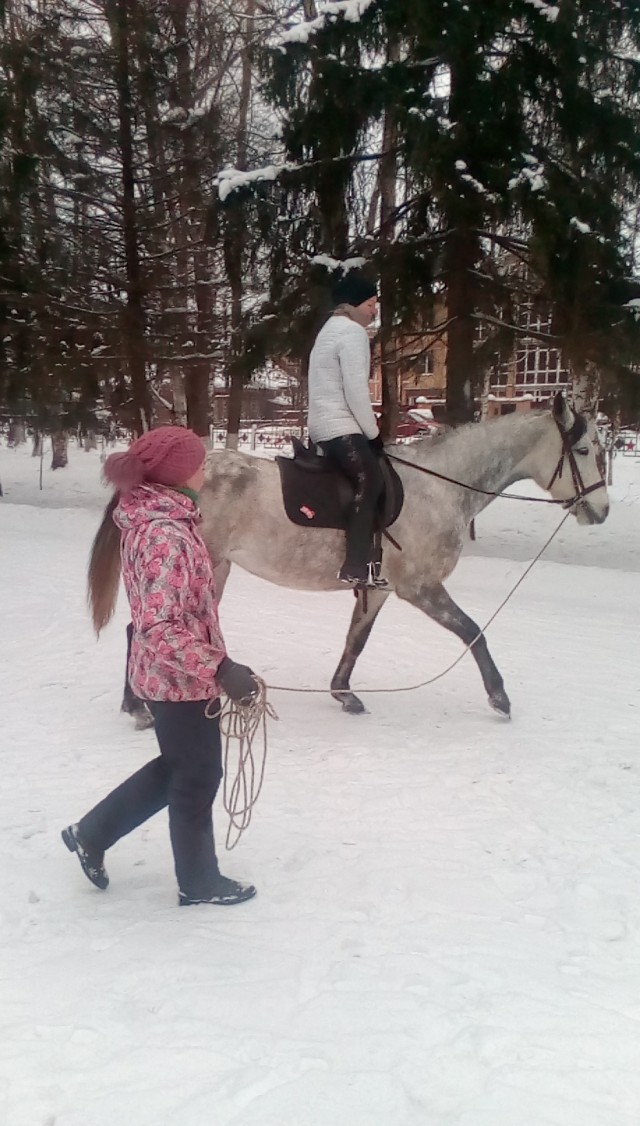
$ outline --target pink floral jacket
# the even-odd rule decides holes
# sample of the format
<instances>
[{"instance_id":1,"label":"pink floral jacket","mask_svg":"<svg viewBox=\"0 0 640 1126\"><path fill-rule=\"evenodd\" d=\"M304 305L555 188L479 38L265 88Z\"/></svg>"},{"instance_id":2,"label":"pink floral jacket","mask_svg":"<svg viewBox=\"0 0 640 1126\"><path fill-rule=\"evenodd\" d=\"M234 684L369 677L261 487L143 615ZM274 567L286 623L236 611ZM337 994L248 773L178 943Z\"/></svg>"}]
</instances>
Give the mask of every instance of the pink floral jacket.
<instances>
[{"instance_id":1,"label":"pink floral jacket","mask_svg":"<svg viewBox=\"0 0 640 1126\"><path fill-rule=\"evenodd\" d=\"M197 528L200 516L195 504L188 496L161 485L143 485L121 498L112 518L122 531L121 550L123 579L130 605L134 629L129 670L130 682L136 694L146 700L180 702L214 698L220 695L215 673L227 652L220 628L212 562Z\"/></svg>"}]
</instances>

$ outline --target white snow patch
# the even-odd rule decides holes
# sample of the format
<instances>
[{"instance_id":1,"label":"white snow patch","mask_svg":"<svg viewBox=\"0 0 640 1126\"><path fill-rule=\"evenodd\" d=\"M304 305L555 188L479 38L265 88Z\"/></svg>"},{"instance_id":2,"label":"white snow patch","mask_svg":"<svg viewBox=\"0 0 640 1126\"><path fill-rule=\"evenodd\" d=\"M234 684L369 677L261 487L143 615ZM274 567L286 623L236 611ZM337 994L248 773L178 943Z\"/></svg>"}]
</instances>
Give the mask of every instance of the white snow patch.
<instances>
[{"instance_id":1,"label":"white snow patch","mask_svg":"<svg viewBox=\"0 0 640 1126\"><path fill-rule=\"evenodd\" d=\"M86 557L109 493L99 483L100 457L71 447L69 469L44 473L43 493L28 447L0 448L0 588L3 786L0 792L0 1012L0 1117L4 1126L110 1126L122 1120L145 1126L502 1126L637 1126L640 1101L640 963L637 955L640 926L640 808L638 640L640 633L640 459L616 457L612 515L601 528L580 528L570 520L487 635L513 700L514 720L508 725L489 713L475 665L469 657L433 688L410 694L366 696L370 715L346 717L328 696L272 696L281 721L271 726L266 783L250 829L235 852L220 859L229 875L256 880L258 898L235 910L178 909L164 812L109 851L110 891L93 890L59 840L59 830L157 752L152 732L138 733L118 712L128 612L121 596L114 622L96 644L87 620L84 596ZM275 683L327 686L342 647L353 598L280 590L234 568L221 607L229 650ZM478 518L478 534L447 584L454 598L479 621L485 621L559 519L556 510L503 499ZM400 600L390 597L355 671L354 686L389 688L433 676L459 653L460 643ZM226 826L217 807L218 838Z\"/></svg>"},{"instance_id":2,"label":"white snow patch","mask_svg":"<svg viewBox=\"0 0 640 1126\"><path fill-rule=\"evenodd\" d=\"M580 232L580 233L587 234L591 233L591 229L590 225L580 220L575 216L570 219L570 225Z\"/></svg>"},{"instance_id":3,"label":"white snow patch","mask_svg":"<svg viewBox=\"0 0 640 1126\"><path fill-rule=\"evenodd\" d=\"M545 0L527 0L525 1L541 13L545 18L551 22L555 22L559 15L559 7L555 5L551 5L545 2Z\"/></svg>"},{"instance_id":4,"label":"white snow patch","mask_svg":"<svg viewBox=\"0 0 640 1126\"><path fill-rule=\"evenodd\" d=\"M512 190L521 185L527 184L531 191L537 192L545 190L547 186L547 182L542 164L534 158L530 157L529 155L523 154L523 160L527 164L508 181L508 188Z\"/></svg>"},{"instance_id":5,"label":"white snow patch","mask_svg":"<svg viewBox=\"0 0 640 1126\"><path fill-rule=\"evenodd\" d=\"M274 40L274 46L281 46L291 43L307 43L311 36L324 29L327 23L336 19L341 15L349 22L358 22L364 13L377 0L337 0L337 2L331 2L318 5L319 15L314 19L296 24Z\"/></svg>"},{"instance_id":6,"label":"white snow patch","mask_svg":"<svg viewBox=\"0 0 640 1126\"><path fill-rule=\"evenodd\" d=\"M314 255L310 260L310 264L322 266L332 272L339 269L345 274L355 269L358 269L365 265L367 260L363 257L354 257L342 260L336 259L326 254Z\"/></svg>"},{"instance_id":7,"label":"white snow patch","mask_svg":"<svg viewBox=\"0 0 640 1126\"><path fill-rule=\"evenodd\" d=\"M216 184L220 200L224 202L231 193L250 184L265 181L275 181L283 171L295 169L295 165L288 163L278 165L268 165L252 171L241 171L232 167L224 169L219 173L216 179Z\"/></svg>"}]
</instances>

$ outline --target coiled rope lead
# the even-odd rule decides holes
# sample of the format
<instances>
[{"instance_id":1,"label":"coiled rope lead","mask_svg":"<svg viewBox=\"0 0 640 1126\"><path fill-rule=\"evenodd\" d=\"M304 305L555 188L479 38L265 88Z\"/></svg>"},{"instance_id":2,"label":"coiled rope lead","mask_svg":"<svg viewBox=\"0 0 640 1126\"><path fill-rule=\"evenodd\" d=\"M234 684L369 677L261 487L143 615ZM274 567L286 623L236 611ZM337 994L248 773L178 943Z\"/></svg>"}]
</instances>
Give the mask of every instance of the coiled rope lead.
<instances>
[{"instance_id":1,"label":"coiled rope lead","mask_svg":"<svg viewBox=\"0 0 640 1126\"><path fill-rule=\"evenodd\" d=\"M267 699L267 686L261 678L255 677L259 692L247 703L234 701L228 699L220 711L210 711L219 701L211 701L204 712L208 718L220 717L220 730L222 742L224 778L223 789L223 801L229 820L225 844L228 851L234 849L251 821L253 810L261 792L265 775L267 752L267 719L278 719L277 714ZM261 747L257 750L253 747L261 733Z\"/></svg>"}]
</instances>

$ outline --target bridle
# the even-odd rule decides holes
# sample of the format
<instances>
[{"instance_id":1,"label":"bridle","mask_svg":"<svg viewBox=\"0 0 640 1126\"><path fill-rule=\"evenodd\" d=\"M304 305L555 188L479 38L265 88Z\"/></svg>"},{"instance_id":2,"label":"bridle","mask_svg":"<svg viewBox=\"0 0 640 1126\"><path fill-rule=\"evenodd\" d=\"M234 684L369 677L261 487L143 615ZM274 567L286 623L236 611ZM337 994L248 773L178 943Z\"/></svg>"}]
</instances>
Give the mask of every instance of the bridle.
<instances>
[{"instance_id":1,"label":"bridle","mask_svg":"<svg viewBox=\"0 0 640 1126\"><path fill-rule=\"evenodd\" d=\"M562 447L557 465L547 487L548 492L555 482L562 478L565 460L568 462L576 495L567 499L557 499L549 497L534 497L508 493L502 493L473 486L393 454L385 452L387 458L443 481L483 495L536 503L562 505L565 509L569 509L600 488L607 488L602 470L600 480L589 486L585 486L575 456L573 447L586 431L584 420L576 414L574 422L567 431L558 420L554 418L561 438Z\"/></svg>"},{"instance_id":2,"label":"bridle","mask_svg":"<svg viewBox=\"0 0 640 1126\"><path fill-rule=\"evenodd\" d=\"M602 473L600 480L589 486L585 486L574 452L574 447L585 432L584 421L577 415L573 424L569 430L565 429L558 420L554 418L560 435L562 446L560 457L553 474L547 486L549 492L556 480L561 480L566 459L571 473L575 495L567 500L552 501L550 502L562 504L565 509L569 509L581 501L587 496L601 488L605 488L606 484Z\"/></svg>"}]
</instances>

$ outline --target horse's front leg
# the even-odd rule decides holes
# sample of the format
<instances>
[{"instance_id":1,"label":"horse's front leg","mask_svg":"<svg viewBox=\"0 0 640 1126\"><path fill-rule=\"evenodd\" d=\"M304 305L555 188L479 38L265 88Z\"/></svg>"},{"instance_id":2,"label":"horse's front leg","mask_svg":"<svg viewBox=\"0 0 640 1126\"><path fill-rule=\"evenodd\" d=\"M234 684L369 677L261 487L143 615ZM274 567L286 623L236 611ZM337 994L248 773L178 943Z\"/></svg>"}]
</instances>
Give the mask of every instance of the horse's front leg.
<instances>
[{"instance_id":1,"label":"horse's front leg","mask_svg":"<svg viewBox=\"0 0 640 1126\"><path fill-rule=\"evenodd\" d=\"M362 595L358 596L349 629L344 650L331 682L331 692L334 699L341 703L344 710L351 714L361 714L367 711L360 699L350 691L350 677L357 660L365 645L377 616L388 596L387 592L368 590L366 600L366 612L364 608Z\"/></svg>"},{"instance_id":2,"label":"horse's front leg","mask_svg":"<svg viewBox=\"0 0 640 1126\"><path fill-rule=\"evenodd\" d=\"M433 586L421 588L417 594L410 596L400 595L446 629L453 633L467 645L475 641L471 651L480 671L487 692L490 705L500 714L509 718L511 713L510 701L504 689L503 680L491 656L484 636L479 627L452 599L442 585L438 584Z\"/></svg>"}]
</instances>

